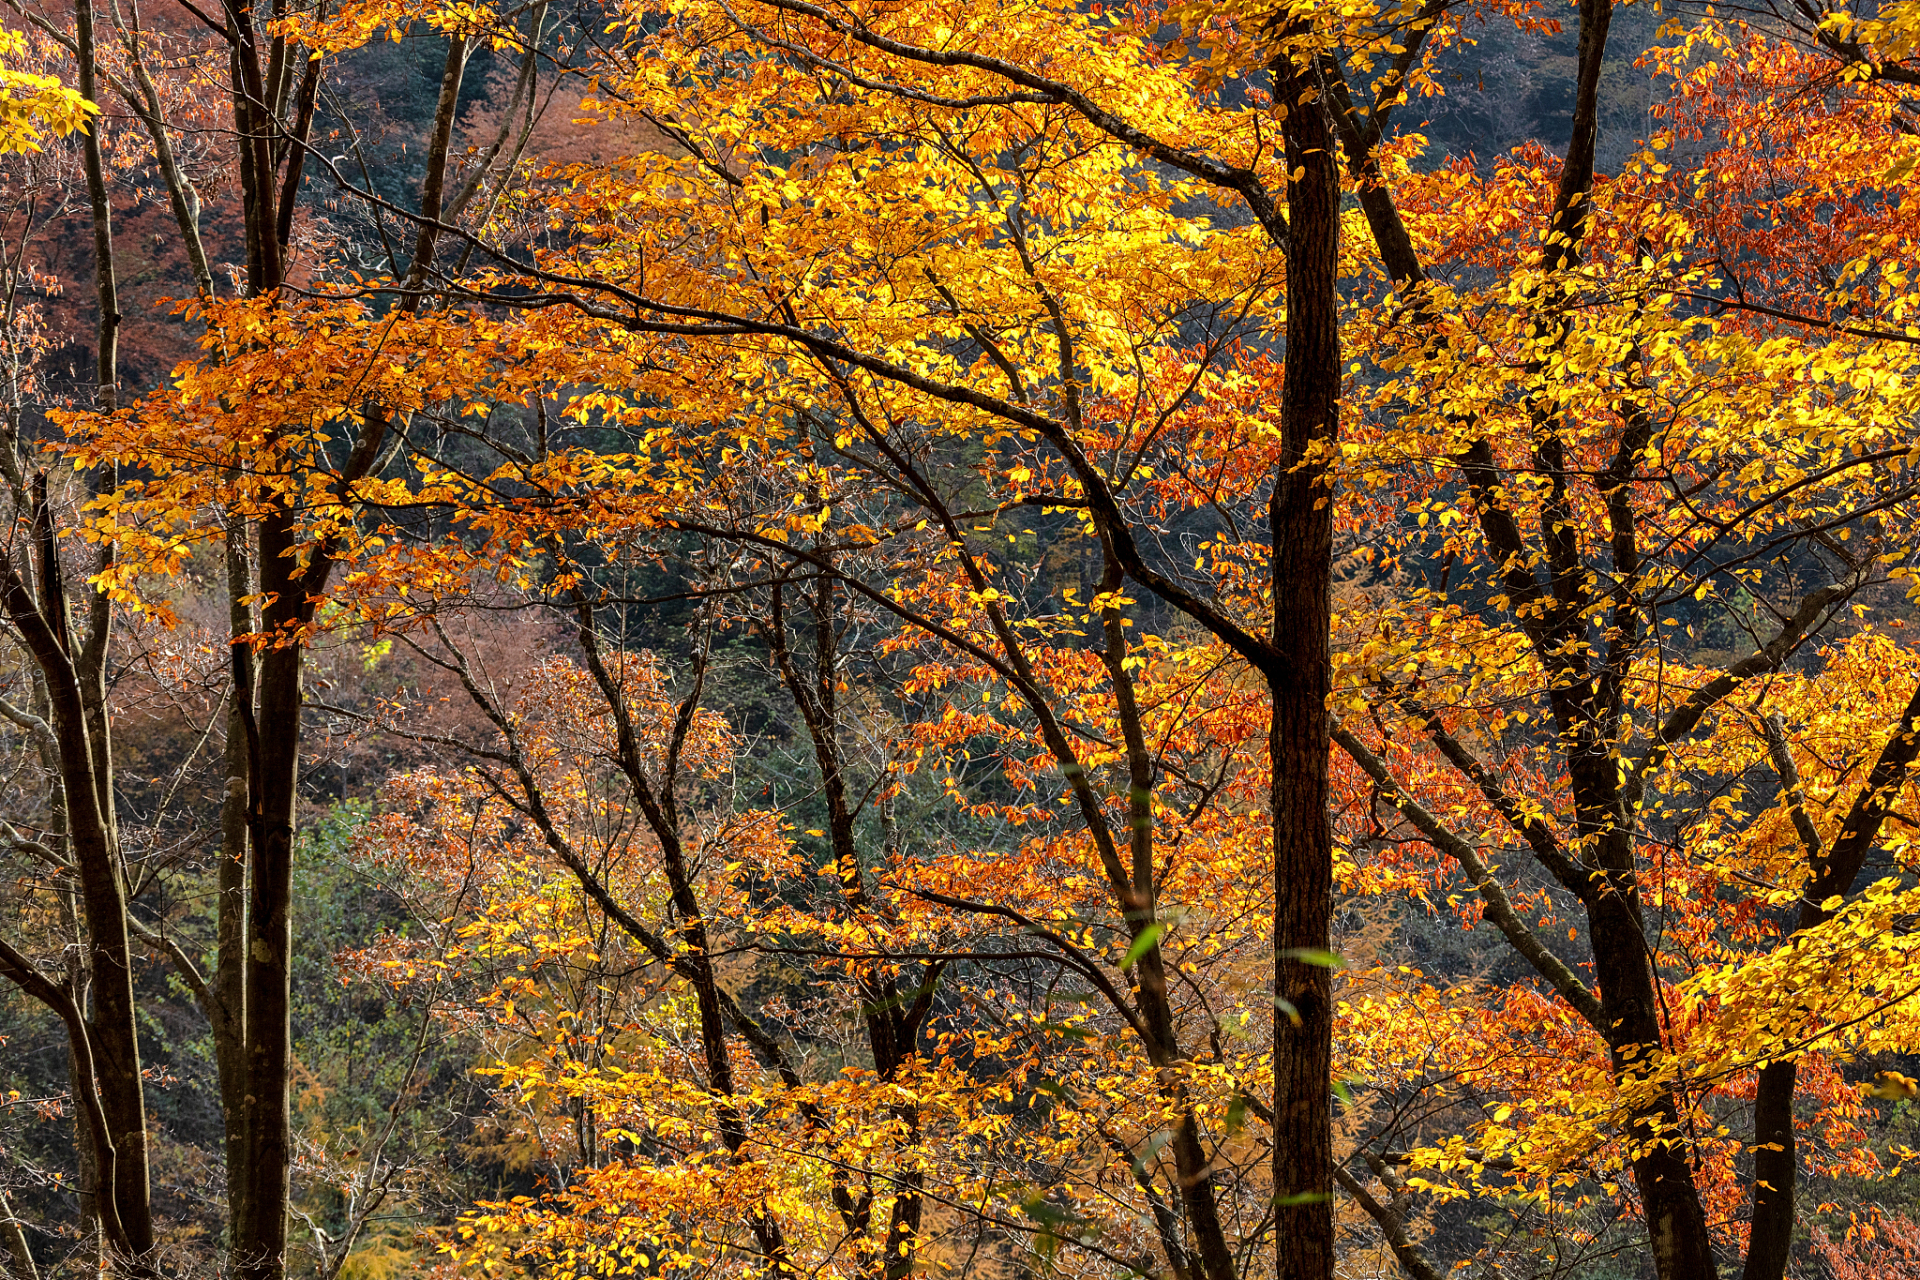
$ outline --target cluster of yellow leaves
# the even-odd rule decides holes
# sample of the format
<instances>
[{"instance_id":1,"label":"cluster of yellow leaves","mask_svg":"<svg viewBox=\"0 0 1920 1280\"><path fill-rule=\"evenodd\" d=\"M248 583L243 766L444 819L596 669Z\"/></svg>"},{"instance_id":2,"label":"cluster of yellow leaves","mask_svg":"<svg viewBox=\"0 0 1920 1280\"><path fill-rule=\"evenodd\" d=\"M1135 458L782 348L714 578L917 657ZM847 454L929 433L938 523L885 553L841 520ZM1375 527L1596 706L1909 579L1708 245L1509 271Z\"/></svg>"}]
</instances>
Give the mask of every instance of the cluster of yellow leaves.
<instances>
[{"instance_id":1,"label":"cluster of yellow leaves","mask_svg":"<svg viewBox=\"0 0 1920 1280\"><path fill-rule=\"evenodd\" d=\"M406 982L458 972L529 1145L571 1151L571 1184L467 1218L453 1251L478 1268L572 1275L761 1267L751 1224L777 1217L806 1270L858 1269L889 1245L849 1231L834 1196L866 1178L880 1223L909 1175L984 1214L1034 1215L1025 1168L1047 1169L1070 1212L1152 1252L1135 1158L1187 1110L1204 1121L1243 1207L1262 1199L1242 1101L1270 1081L1265 711L1260 683L1220 648L1177 633L1129 636L1123 658L1161 774L1135 797L1112 673L1090 645L1112 610L1140 618L1132 587L1045 592L1000 542L1048 563L1026 508L1086 534L1089 474L1112 486L1144 529L1195 528L1193 572L1227 617L1261 619L1275 566L1236 526L1277 466L1284 270L1266 228L1225 212L1220 185L1140 157L1159 144L1284 190L1272 113L1302 105L1216 91L1284 48L1335 55L1379 103L1436 91L1430 60L1467 36L1430 6L1233 0L1103 10L1045 0L815 6L635 0L616 6L588 115L646 123L672 142L612 161L513 174L476 235L529 245L539 273L490 266L466 283L517 297L593 281L526 313L271 300L206 305L207 349L164 394L119 414L65 416L75 464L128 467L90 532L119 550L100 587L129 602L232 520L297 511L296 561L342 561L341 616L391 626L490 573L516 591L571 599L580 542L611 559L664 530L868 571L874 605L921 619L876 646L907 665L875 795L925 786L956 824L935 849L890 855L872 902L832 899L861 870L718 793L738 742L715 717L692 722L699 890L721 945L834 990L914 977L925 955L993 956L1046 929L1077 971L1131 984L1146 950L1115 914L1094 828L1143 822L1164 911L1148 944L1174 974L1181 1034L1211 1050L1159 1065L1086 988L1040 997L984 969L952 983L972 1030L944 1023L904 1073L868 1071L808 992L781 995L822 1056L795 1080L762 1062L720 1094L682 971L615 938L555 860L556 840L593 850L613 892L646 920L673 916L659 850L612 783L612 721L578 668L544 667L517 709L553 830L536 835L477 773L406 779L378 838L444 900L445 934L364 966ZM1541 240L1563 161L1543 148L1426 163L1416 134L1390 139L1376 156L1422 259L1448 266L1410 306L1382 284L1357 210L1342 236L1351 380L1335 465L1344 530L1364 568L1336 611L1335 700L1406 789L1482 855L1523 921L1586 968L1579 923L1517 870L1527 823L1583 857L1596 824L1568 798L1564 661L1630 649L1598 751L1637 779L1634 891L1656 919L1665 1038L1622 1063L1542 986L1443 981L1371 958L1344 980L1339 1074L1356 1089L1439 1100L1411 1155L1427 1189L1586 1202L1616 1194L1636 1149L1626 1122L1655 1090L1679 1096L1677 1128L1707 1171L1714 1217L1736 1216L1741 1138L1727 1121L1760 1062L1802 1053L1827 1137L1815 1167L1871 1170L1839 1058L1912 1045L1908 887L1883 884L1787 948L1771 919L1806 883L1786 810L1740 781L1768 758L1756 713L1779 710L1801 759L1844 763L1877 746L1881 686L1914 679L1914 662L1884 633L1860 633L1811 672L1771 672L1766 708L1717 704L1701 735L1650 746L1656 727L1774 623L1807 567L1767 560L1779 543L1818 537L1903 571L1916 452L1915 208L1885 186L1897 112L1864 88L1781 111L1774 91L1811 78L1810 53L1713 21L1649 60L1673 85L1638 156L1596 187L1579 262L1551 272ZM1382 787L1339 764L1342 892L1485 924L1485 886L1405 831ZM559 446L472 474L410 447L398 468L349 470L360 441L552 405L564 424L621 433L622 452ZM367 3L285 27L317 56L419 24L462 36L491 33L500 16L473 6ZM655 768L672 719L662 677L635 659L628 688ZM1518 554L1488 544L1487 513L1600 552L1570 571L1536 538ZM903 458L963 475L950 511L904 498ZM1814 823L1831 831L1850 796L1840 763L1805 768ZM1900 57L1920 25L1898 4L1842 33ZM1082 802L1032 711L1036 689L1100 788ZM1586 601L1555 650L1536 639L1554 599ZM431 543L405 538L399 513L428 509L452 532ZM1432 747L1430 723L1470 750L1493 788ZM1498 483L1475 490L1460 461L1479 449ZM1435 24L1418 58L1396 70L1411 26ZM1778 315L1722 306L1750 292ZM1124 117L1133 143L1089 118ZM1520 3L1483 14L1534 22Z\"/></svg>"},{"instance_id":2,"label":"cluster of yellow leaves","mask_svg":"<svg viewBox=\"0 0 1920 1280\"><path fill-rule=\"evenodd\" d=\"M39 151L47 136L60 137L86 130L99 108L55 77L0 64L0 154ZM0 57L12 61L31 56L26 35L15 31L0 32Z\"/></svg>"}]
</instances>

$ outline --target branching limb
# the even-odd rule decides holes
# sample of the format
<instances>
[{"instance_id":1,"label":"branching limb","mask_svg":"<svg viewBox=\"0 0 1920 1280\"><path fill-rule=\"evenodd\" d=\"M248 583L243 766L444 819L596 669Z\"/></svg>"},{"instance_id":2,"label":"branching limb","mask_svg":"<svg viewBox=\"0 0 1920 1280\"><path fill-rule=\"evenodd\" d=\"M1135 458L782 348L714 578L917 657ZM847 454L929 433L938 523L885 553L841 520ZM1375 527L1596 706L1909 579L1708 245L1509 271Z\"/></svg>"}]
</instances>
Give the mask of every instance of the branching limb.
<instances>
[{"instance_id":1,"label":"branching limb","mask_svg":"<svg viewBox=\"0 0 1920 1280\"><path fill-rule=\"evenodd\" d=\"M1791 819L1811 859L1817 861L1824 856L1824 843L1805 808L1805 794L1800 775L1785 736L1783 718L1775 712L1761 718L1761 724L1767 741L1769 758L1781 783L1782 792L1788 806Z\"/></svg>"},{"instance_id":2,"label":"branching limb","mask_svg":"<svg viewBox=\"0 0 1920 1280\"><path fill-rule=\"evenodd\" d=\"M133 1256L120 1216L118 1200L114 1193L116 1158L111 1129L98 1095L91 1040L84 1014L68 989L46 977L23 955L0 938L0 974L59 1016L67 1029L78 1087L75 1100L84 1115L94 1148L98 1185L94 1199L102 1230L112 1248L123 1257Z\"/></svg>"},{"instance_id":3,"label":"branching limb","mask_svg":"<svg viewBox=\"0 0 1920 1280\"><path fill-rule=\"evenodd\" d=\"M1333 1166L1333 1178L1375 1221L1399 1263L1411 1280L1442 1280L1441 1274L1426 1258L1424 1253L1408 1234L1401 1215L1372 1195L1368 1188L1337 1161Z\"/></svg>"},{"instance_id":4,"label":"branching limb","mask_svg":"<svg viewBox=\"0 0 1920 1280\"><path fill-rule=\"evenodd\" d=\"M1605 1036L1608 1025L1599 1001L1563 961L1549 951L1518 916L1505 892L1472 845L1450 830L1399 786L1382 760L1352 732L1336 721L1332 728L1332 739L1378 784L1398 811L1433 845L1458 863L1471 879L1485 904L1485 913L1518 952L1535 968L1593 1029Z\"/></svg>"},{"instance_id":5,"label":"branching limb","mask_svg":"<svg viewBox=\"0 0 1920 1280\"><path fill-rule=\"evenodd\" d=\"M1439 718L1407 695L1396 699L1411 718L1422 727L1444 757L1471 780L1488 801L1526 841L1539 862L1584 903L1590 903L1595 893L1591 876L1564 852L1553 832L1540 817L1528 814L1476 757L1444 727Z\"/></svg>"},{"instance_id":6,"label":"branching limb","mask_svg":"<svg viewBox=\"0 0 1920 1280\"><path fill-rule=\"evenodd\" d=\"M1649 778L1661 767L1672 744L1692 734L1709 711L1727 697L1748 678L1776 671L1814 630L1828 607L1850 596L1857 587L1852 583L1835 583L1808 594L1767 645L1728 667L1690 695L1665 718L1651 740L1628 765L1624 796L1629 813L1639 808Z\"/></svg>"}]
</instances>

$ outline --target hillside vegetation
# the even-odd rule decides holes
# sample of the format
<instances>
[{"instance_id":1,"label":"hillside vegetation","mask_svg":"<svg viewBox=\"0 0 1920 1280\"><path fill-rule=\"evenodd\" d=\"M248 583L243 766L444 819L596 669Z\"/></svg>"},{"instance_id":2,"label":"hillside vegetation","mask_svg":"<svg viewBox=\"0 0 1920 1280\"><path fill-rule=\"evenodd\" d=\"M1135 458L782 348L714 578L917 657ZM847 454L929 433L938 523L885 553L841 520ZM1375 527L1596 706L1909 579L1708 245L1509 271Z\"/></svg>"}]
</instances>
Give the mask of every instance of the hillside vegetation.
<instances>
[{"instance_id":1,"label":"hillside vegetation","mask_svg":"<svg viewBox=\"0 0 1920 1280\"><path fill-rule=\"evenodd\" d=\"M10 0L0 36L0 508L0 1261L17 1278L764 1280L1437 1280L1441 1276L1787 1280L1919 1276L1920 1067L1920 565L1920 4L1691 8L1522 0L613 0L609 4Z\"/></svg>"}]
</instances>

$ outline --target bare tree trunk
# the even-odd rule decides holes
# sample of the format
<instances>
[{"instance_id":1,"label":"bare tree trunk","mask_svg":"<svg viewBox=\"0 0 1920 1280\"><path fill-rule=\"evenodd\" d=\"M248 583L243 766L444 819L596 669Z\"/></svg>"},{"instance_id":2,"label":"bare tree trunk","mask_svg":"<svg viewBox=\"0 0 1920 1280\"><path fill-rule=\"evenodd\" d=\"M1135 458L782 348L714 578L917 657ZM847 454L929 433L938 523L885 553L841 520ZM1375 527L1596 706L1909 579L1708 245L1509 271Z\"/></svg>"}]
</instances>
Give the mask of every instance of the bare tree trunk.
<instances>
[{"instance_id":1,"label":"bare tree trunk","mask_svg":"<svg viewBox=\"0 0 1920 1280\"><path fill-rule=\"evenodd\" d=\"M12 1262L8 1273L16 1280L39 1280L38 1273L21 1220L15 1215L4 1190L0 1188L0 1236L4 1237Z\"/></svg>"},{"instance_id":2,"label":"bare tree trunk","mask_svg":"<svg viewBox=\"0 0 1920 1280\"><path fill-rule=\"evenodd\" d=\"M1288 170L1287 323L1282 425L1283 473L1276 478L1269 516L1272 541L1273 643L1279 658L1271 675L1271 814L1274 858L1275 1060L1273 1147L1277 1276L1282 1280L1330 1280L1334 1273L1331 1107L1332 998L1331 987L1332 844L1328 805L1332 495L1328 480L1329 453L1337 437L1340 372L1336 260L1340 189L1331 133L1306 73L1284 60L1275 65L1276 105L1285 112L1283 129Z\"/></svg>"},{"instance_id":3,"label":"bare tree trunk","mask_svg":"<svg viewBox=\"0 0 1920 1280\"><path fill-rule=\"evenodd\" d=\"M279 1280L285 1273L290 1161L290 1037L291 861L297 780L303 646L294 633L308 615L307 595L291 554L299 536L293 514L273 511L259 520L259 572L264 630L275 640L250 667L258 677L249 709L253 713L247 749L247 856L240 992L243 1086L239 1102L246 1117L236 1153L229 1137L230 1194L236 1198L231 1227L234 1273L242 1280ZM283 282L284 262L280 248L278 194L272 144L277 133L251 0L230 0L226 11L233 36L230 63L247 255L247 293L254 297L272 296Z\"/></svg>"},{"instance_id":4,"label":"bare tree trunk","mask_svg":"<svg viewBox=\"0 0 1920 1280\"><path fill-rule=\"evenodd\" d=\"M240 1280L277 1280L285 1273L290 1162L291 966L292 855L296 812L304 647L296 642L267 648L260 658L256 740L249 743L255 800L250 817L244 961L245 1131L242 1190L246 1211L235 1232L235 1267ZM260 573L266 632L276 636L305 623L311 612L290 552L296 536L293 516L275 511L260 520Z\"/></svg>"},{"instance_id":5,"label":"bare tree trunk","mask_svg":"<svg viewBox=\"0 0 1920 1280\"><path fill-rule=\"evenodd\" d=\"M75 851L81 862L96 1008L89 1019L98 1094L114 1148L112 1197L129 1249L138 1257L152 1248L146 1120L121 859L118 842L105 692L105 667L112 612L104 596L94 593L86 613L90 624L77 650L71 637L66 593L51 535L52 521L41 480L34 518L49 538L40 556L39 619L48 632L43 646L28 645L47 674L62 745L62 774ZM97 126L86 133L81 146L94 239L97 307L96 402L103 411L117 407L118 311L110 205ZM90 100L99 100L92 0L74 0L79 91ZM76 804L83 789L90 803Z\"/></svg>"},{"instance_id":6,"label":"bare tree trunk","mask_svg":"<svg viewBox=\"0 0 1920 1280\"><path fill-rule=\"evenodd\" d=\"M228 1243L230 1250L251 1232L251 1182L247 1166L249 1116L246 1026L246 983L247 915L252 752L249 744L257 733L253 648L248 638L256 629L248 599L253 589L246 521L230 514L226 545L231 671L225 759L226 789L221 811L222 838L217 879L217 957L209 1019L212 1023L221 1094L228 1189Z\"/></svg>"},{"instance_id":7,"label":"bare tree trunk","mask_svg":"<svg viewBox=\"0 0 1920 1280\"><path fill-rule=\"evenodd\" d=\"M1748 1249L1743 1272L1744 1280L1783 1280L1790 1258L1795 1216L1797 1165L1797 1143L1793 1120L1793 1101L1797 1086L1797 1060L1773 1061L1759 1071L1754 1108L1754 1185Z\"/></svg>"},{"instance_id":8,"label":"bare tree trunk","mask_svg":"<svg viewBox=\"0 0 1920 1280\"><path fill-rule=\"evenodd\" d=\"M92 1088L93 1082L83 1076L80 1055L70 1043L68 1056L69 1088L74 1099L73 1136L75 1147L75 1189L80 1222L79 1229L88 1265L97 1273L105 1273L104 1242L99 1203L103 1190L100 1185L100 1163L96 1156L96 1141L85 1110L80 1105L81 1091ZM85 990L78 963L70 963L68 979L70 988L76 994Z\"/></svg>"}]
</instances>

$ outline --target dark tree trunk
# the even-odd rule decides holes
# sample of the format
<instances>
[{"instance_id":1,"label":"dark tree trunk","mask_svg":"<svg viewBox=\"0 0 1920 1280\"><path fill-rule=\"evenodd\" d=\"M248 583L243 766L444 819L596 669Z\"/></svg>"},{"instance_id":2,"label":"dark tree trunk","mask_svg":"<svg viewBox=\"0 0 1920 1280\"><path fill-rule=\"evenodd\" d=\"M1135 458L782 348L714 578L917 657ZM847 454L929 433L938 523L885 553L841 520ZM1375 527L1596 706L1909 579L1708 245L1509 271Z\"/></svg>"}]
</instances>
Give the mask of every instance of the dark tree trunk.
<instances>
[{"instance_id":1,"label":"dark tree trunk","mask_svg":"<svg viewBox=\"0 0 1920 1280\"><path fill-rule=\"evenodd\" d=\"M246 522L231 516L226 545L230 637L231 681L226 731L226 790L221 809L222 840L217 878L217 960L210 1009L221 1094L228 1187L228 1248L236 1250L250 1213L250 1180L247 1175L247 1057L245 1009L246 941L252 755L248 747L256 728L254 654L249 637L256 629L247 601L253 590Z\"/></svg>"},{"instance_id":2,"label":"dark tree trunk","mask_svg":"<svg viewBox=\"0 0 1920 1280\"><path fill-rule=\"evenodd\" d=\"M258 681L246 708L252 718L247 746L245 907L239 920L223 917L223 925L238 925L243 945L238 959L239 1053L243 1076L237 1090L245 1121L239 1134L228 1133L232 1263L238 1280L279 1280L285 1269L290 1140L289 1059L291 853L299 736L301 646L290 635L275 637L285 646L245 660ZM233 0L226 11L233 36L230 64L247 260L246 291L252 297L272 296L283 283L272 145L277 135L251 0ZM289 555L296 538L292 516L277 512L260 520L258 561L265 630L293 619L305 603ZM229 876L223 889L240 889Z\"/></svg>"},{"instance_id":3,"label":"dark tree trunk","mask_svg":"<svg viewBox=\"0 0 1920 1280\"><path fill-rule=\"evenodd\" d=\"M231 1233L235 1271L240 1280L280 1280L285 1274L290 1183L291 903L306 630L333 567L331 546L310 547L305 564L293 554L303 535L294 512L280 509L260 518L257 554L263 646L257 658L236 655L235 682L251 681L252 690L236 690L236 708L252 717L245 762L236 762L247 778L244 954L240 966L244 1127L239 1139L229 1141L229 1179L236 1200ZM264 69L250 4L238 0L227 9L237 34L231 56L249 262L248 289L253 296L270 296L284 284L287 245L313 113L316 73L310 63L302 70L299 90L284 37L274 37ZM457 38L449 42L421 196L422 223L407 283L416 290L432 262L442 205L450 140L469 44ZM377 404L370 410L334 485L340 501L351 502L351 486L374 468L389 420ZM418 310L421 295L412 291L400 304L405 312ZM235 604L232 624L242 626L246 607ZM229 871L222 891L241 888ZM282 122L290 101L296 114L290 126ZM244 581L244 563L228 572ZM221 927L236 923L228 912Z\"/></svg>"},{"instance_id":4,"label":"dark tree trunk","mask_svg":"<svg viewBox=\"0 0 1920 1280\"><path fill-rule=\"evenodd\" d=\"M290 552L297 536L293 516L277 511L261 519L259 560L264 632L270 639L258 662L255 740L250 743L254 797L250 822L246 904L243 1014L246 1081L243 1102L246 1109L245 1154L239 1179L246 1211L234 1230L236 1271L241 1280L277 1280L285 1271L290 1155L291 872L296 812L304 647L293 633L311 617L306 584Z\"/></svg>"},{"instance_id":5,"label":"dark tree trunk","mask_svg":"<svg viewBox=\"0 0 1920 1280\"><path fill-rule=\"evenodd\" d=\"M1644 1207L1654 1265L1660 1280L1710 1280L1717 1273L1710 1236L1679 1122L1677 1102L1670 1089L1665 1089L1633 1115L1630 1133L1644 1151L1631 1163ZM1615 1074L1626 1083L1647 1069L1648 1057L1663 1044L1657 993L1636 901L1617 890L1603 892L1588 912L1595 963Z\"/></svg>"},{"instance_id":6,"label":"dark tree trunk","mask_svg":"<svg viewBox=\"0 0 1920 1280\"><path fill-rule=\"evenodd\" d=\"M62 779L75 853L81 860L95 1004L89 1020L98 1094L113 1146L111 1193L128 1250L139 1258L152 1249L147 1130L124 890L119 861L105 695L105 652L110 616L105 599L93 592L84 613L90 622L80 647L74 644L43 480L37 488L35 520L48 539L39 559L41 610L59 653L36 655L43 668L51 661L59 670L46 672L62 724ZM82 138L82 161L88 192L95 253L95 288L98 311L95 401L103 411L117 406L118 310L111 213L98 130L90 129ZM75 48L80 93L98 101L92 0L75 0ZM92 793L84 802L73 793L83 789Z\"/></svg>"},{"instance_id":7,"label":"dark tree trunk","mask_svg":"<svg viewBox=\"0 0 1920 1280\"><path fill-rule=\"evenodd\" d=\"M1330 1092L1332 1028L1331 971L1322 958L1331 946L1332 858L1328 810L1330 581L1332 509L1327 457L1337 435L1340 376L1336 258L1340 188L1331 133L1307 75L1284 63L1276 65L1276 103L1286 113L1283 128L1288 169L1287 318L1282 435L1284 472L1276 479L1269 518L1273 548L1273 643L1278 658L1269 679L1273 702L1270 735L1276 970L1275 1062L1273 1187L1276 1200L1276 1275L1282 1280L1330 1280L1334 1271Z\"/></svg>"},{"instance_id":8,"label":"dark tree trunk","mask_svg":"<svg viewBox=\"0 0 1920 1280\"><path fill-rule=\"evenodd\" d=\"M1759 1073L1755 1103L1755 1157L1752 1220L1743 1280L1783 1280L1788 1265L1795 1219L1796 1139L1793 1123L1793 1104L1797 1081L1797 1063L1791 1059L1771 1063ZM1920 752L1920 691L1917 687L1852 806L1830 851L1810 849L1814 873L1802 900L1797 924L1800 931L1817 927L1833 917L1819 904L1851 893L1893 801Z\"/></svg>"},{"instance_id":9,"label":"dark tree trunk","mask_svg":"<svg viewBox=\"0 0 1920 1280\"><path fill-rule=\"evenodd\" d=\"M1754 1190L1748 1249L1743 1280L1783 1280L1789 1260L1795 1220L1796 1138L1793 1122L1793 1100L1797 1085L1797 1061L1791 1059L1771 1062L1759 1072L1755 1103L1754 1140Z\"/></svg>"}]
</instances>

